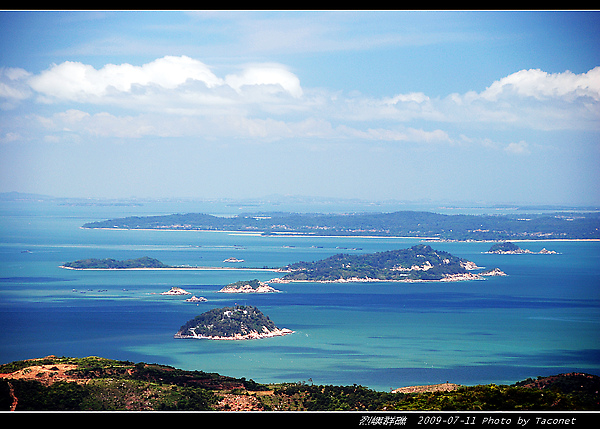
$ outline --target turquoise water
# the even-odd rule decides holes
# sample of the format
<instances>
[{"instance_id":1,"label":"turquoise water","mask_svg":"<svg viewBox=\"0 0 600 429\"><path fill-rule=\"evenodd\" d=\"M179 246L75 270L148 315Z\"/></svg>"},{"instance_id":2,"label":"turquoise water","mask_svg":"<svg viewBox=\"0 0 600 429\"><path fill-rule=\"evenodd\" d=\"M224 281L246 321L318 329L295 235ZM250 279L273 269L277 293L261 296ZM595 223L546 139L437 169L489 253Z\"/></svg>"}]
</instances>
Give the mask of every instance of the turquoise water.
<instances>
[{"instance_id":1,"label":"turquoise water","mask_svg":"<svg viewBox=\"0 0 600 429\"><path fill-rule=\"evenodd\" d=\"M320 384L358 384L381 390L417 384L430 384L448 381L461 384L510 383L529 377L575 371L600 374L600 242L526 242L519 245L537 252L543 247L558 251L560 255L487 255L488 243L431 243L433 247L476 262L480 266L502 268L509 276L459 283L285 284L275 286L284 293L263 295L228 295L216 293L225 284L246 279L268 280L276 274L262 271L78 271L59 269L63 262L90 257L124 259L148 255L169 264L220 266L225 258L236 257L250 267L281 266L295 261L320 259L341 252L371 252L408 247L421 241L416 239L335 237L270 237L222 232L170 231L108 231L79 229L84 222L124 216L195 211L226 213L227 207L151 204L140 207L108 207L62 206L51 203L5 202L0 204L0 362L44 356L96 356L158 363L254 379L259 382L310 381ZM173 334L189 319L209 309L236 303L255 305L281 327L295 330L294 335L244 342L173 339ZM196 304L183 302L185 298L158 294L177 285L209 301Z\"/></svg>"}]
</instances>

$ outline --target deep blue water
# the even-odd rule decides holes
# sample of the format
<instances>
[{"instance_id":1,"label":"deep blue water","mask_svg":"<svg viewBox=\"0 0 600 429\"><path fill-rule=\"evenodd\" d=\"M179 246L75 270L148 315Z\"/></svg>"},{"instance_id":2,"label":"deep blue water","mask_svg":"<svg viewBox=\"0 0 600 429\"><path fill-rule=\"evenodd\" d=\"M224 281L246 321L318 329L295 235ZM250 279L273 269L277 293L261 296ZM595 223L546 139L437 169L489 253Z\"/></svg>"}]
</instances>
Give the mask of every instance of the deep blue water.
<instances>
[{"instance_id":1,"label":"deep blue water","mask_svg":"<svg viewBox=\"0 0 600 429\"><path fill-rule=\"evenodd\" d=\"M259 382L312 381L319 384L358 384L381 390L410 385L450 381L459 384L512 383L525 378L575 371L600 374L600 242L524 242L519 245L537 252L543 247L561 252L557 255L487 255L488 243L430 243L434 249L445 250L489 268L498 267L510 275L479 281L450 283L284 284L275 286L283 293L262 295L230 295L215 292L232 281L256 278L267 281L276 274L262 271L123 271L119 272L63 270L57 267L64 262L89 257L124 259L148 255L169 264L222 266L225 258L235 256L251 267L280 266L296 261L320 259L341 252L371 252L408 247L421 241L403 238L307 237L268 237L220 232L172 231L108 231L79 229L84 222L123 216L197 211L212 212L228 208L150 203L140 207L102 207L62 206L47 202L5 202L0 205L0 362L44 356L96 356L158 363L254 379ZM291 336L241 342L173 339L173 334L189 319L209 309L237 303L255 305L281 327L297 331ZM176 285L209 300L198 305L183 302L185 298L158 295Z\"/></svg>"}]
</instances>

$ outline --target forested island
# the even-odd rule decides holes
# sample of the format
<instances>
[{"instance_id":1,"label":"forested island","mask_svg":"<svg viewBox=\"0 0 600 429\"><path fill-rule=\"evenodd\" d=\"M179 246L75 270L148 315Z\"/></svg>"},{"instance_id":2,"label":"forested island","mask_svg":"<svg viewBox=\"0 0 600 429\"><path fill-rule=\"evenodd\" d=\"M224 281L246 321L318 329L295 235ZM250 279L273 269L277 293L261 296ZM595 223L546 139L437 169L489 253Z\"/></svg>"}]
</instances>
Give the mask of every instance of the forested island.
<instances>
[{"instance_id":1,"label":"forested island","mask_svg":"<svg viewBox=\"0 0 600 429\"><path fill-rule=\"evenodd\" d=\"M223 340L238 340L255 339L286 335L294 332L288 329L280 329L265 315L255 307L246 305L242 306L237 305L233 307L226 307L213 309L202 314L190 320L183 325L181 327L174 337L179 339L184 338L204 339Z\"/></svg>"},{"instance_id":2,"label":"forested island","mask_svg":"<svg viewBox=\"0 0 600 429\"><path fill-rule=\"evenodd\" d=\"M450 215L420 211L399 211L390 213L361 213L339 214L267 212L241 214L233 217L222 217L199 213L176 214L155 216L136 216L86 223L81 228L128 229L168 229L179 230L248 231L266 234L303 234L327 236L347 235L360 236L392 236L421 237L439 240L487 240L491 241L525 239L600 239L600 213L578 213L528 214L526 218L521 215Z\"/></svg>"},{"instance_id":3,"label":"forested island","mask_svg":"<svg viewBox=\"0 0 600 429\"><path fill-rule=\"evenodd\" d=\"M92 258L85 259L64 263L60 268L76 269L80 270L87 269L142 269L173 268L156 259L146 256L141 258L123 260L121 261L109 258L102 259Z\"/></svg>"},{"instance_id":4,"label":"forested island","mask_svg":"<svg viewBox=\"0 0 600 429\"><path fill-rule=\"evenodd\" d=\"M280 279L273 279L272 282L308 281L323 282L390 281L418 281L429 280L444 281L477 279L481 277L469 271L478 268L474 263L455 256L447 252L434 250L430 245L419 244L407 249L394 250L361 255L339 254L314 262L300 262L288 265L281 270L289 272Z\"/></svg>"}]
</instances>

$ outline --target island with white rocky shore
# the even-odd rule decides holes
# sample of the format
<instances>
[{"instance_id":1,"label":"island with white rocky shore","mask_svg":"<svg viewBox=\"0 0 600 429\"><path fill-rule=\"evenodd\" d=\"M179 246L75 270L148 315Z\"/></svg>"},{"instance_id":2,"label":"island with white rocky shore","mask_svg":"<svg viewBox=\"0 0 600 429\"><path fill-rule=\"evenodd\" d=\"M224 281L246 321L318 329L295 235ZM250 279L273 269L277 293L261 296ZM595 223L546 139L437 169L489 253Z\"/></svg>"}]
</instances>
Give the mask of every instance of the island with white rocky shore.
<instances>
[{"instance_id":1,"label":"island with white rocky shore","mask_svg":"<svg viewBox=\"0 0 600 429\"><path fill-rule=\"evenodd\" d=\"M288 335L294 331L284 328L278 328L271 319L255 307L246 305L242 306L237 305L233 307L226 307L213 309L199 315L185 323L173 337L177 339L199 339L222 340L243 340L267 338Z\"/></svg>"},{"instance_id":2,"label":"island with white rocky shore","mask_svg":"<svg viewBox=\"0 0 600 429\"><path fill-rule=\"evenodd\" d=\"M481 280L486 275L502 275L493 270L481 274L473 272L482 269L473 262L453 255L447 252L434 250L429 245L419 244L407 249L403 249L359 255L339 254L315 262L300 262L288 265L280 270L287 273L283 277L270 280L269 283L310 282L331 283L362 282L416 282L433 281L446 282L472 280Z\"/></svg>"}]
</instances>

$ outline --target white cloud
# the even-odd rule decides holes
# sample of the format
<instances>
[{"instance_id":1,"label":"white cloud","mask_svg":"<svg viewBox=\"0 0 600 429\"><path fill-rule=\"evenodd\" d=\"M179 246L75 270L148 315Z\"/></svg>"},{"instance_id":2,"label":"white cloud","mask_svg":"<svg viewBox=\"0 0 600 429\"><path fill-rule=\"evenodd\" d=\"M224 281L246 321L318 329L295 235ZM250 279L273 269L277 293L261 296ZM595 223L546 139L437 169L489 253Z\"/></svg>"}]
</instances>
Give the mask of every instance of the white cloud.
<instances>
[{"instance_id":1,"label":"white cloud","mask_svg":"<svg viewBox=\"0 0 600 429\"><path fill-rule=\"evenodd\" d=\"M89 65L68 61L52 67L29 80L31 87L42 95L60 100L65 100L85 102L93 102L111 94L111 92L131 92L134 85L148 86L157 85L163 88L170 89L176 88L189 80L202 81L207 87L211 87L222 84L222 80L215 76L206 65L201 62L185 56L177 57L167 56L141 66L135 66L128 64L115 65L110 63L98 70Z\"/></svg>"},{"instance_id":2,"label":"white cloud","mask_svg":"<svg viewBox=\"0 0 600 429\"><path fill-rule=\"evenodd\" d=\"M299 79L292 73L278 64L260 64L256 65L251 65L246 67L241 74L233 74L225 76L225 82L240 93L245 86L261 85L276 86L275 90L283 90L289 93L294 97L298 97L302 96L302 90Z\"/></svg>"},{"instance_id":3,"label":"white cloud","mask_svg":"<svg viewBox=\"0 0 600 429\"><path fill-rule=\"evenodd\" d=\"M147 136L177 136L176 131L168 128L168 120L161 121L155 117L146 115L128 116L130 115L118 116L105 112L91 114L75 109L70 109L64 112L56 113L49 117L36 117L38 123L47 131L59 134L53 134L53 138L59 140L60 133L67 133L70 139L72 134L84 136L119 138L141 138Z\"/></svg>"},{"instance_id":4,"label":"white cloud","mask_svg":"<svg viewBox=\"0 0 600 429\"><path fill-rule=\"evenodd\" d=\"M575 74L569 71L551 74L540 70L522 70L494 82L482 92L470 91L463 94L454 93L442 98L430 98L421 93L399 94L393 97L382 99L379 104L386 117L401 120L421 119L426 120L469 125L484 124L488 126L515 126L523 128L544 130L563 129L598 129L600 124L600 66L585 73Z\"/></svg>"},{"instance_id":5,"label":"white cloud","mask_svg":"<svg viewBox=\"0 0 600 429\"><path fill-rule=\"evenodd\" d=\"M205 139L233 138L246 140L275 141L293 138L326 141L365 141L431 143L454 143L448 133L440 129L428 130L408 127L380 128L368 127L364 129L343 124L335 126L328 119L311 117L296 121L287 121L270 118L251 118L241 114L209 115L195 117L176 115L162 115L155 113L144 113L137 115L125 115L119 116L104 112L92 114L76 109L70 109L50 116L36 116L37 124L55 136L63 135L69 140L75 133L84 137L132 138L157 137L194 137L201 136Z\"/></svg>"},{"instance_id":6,"label":"white cloud","mask_svg":"<svg viewBox=\"0 0 600 429\"><path fill-rule=\"evenodd\" d=\"M0 136L0 143L9 143L15 141L21 140L21 136L17 133L13 132L9 132L4 135L5 136Z\"/></svg>"},{"instance_id":7,"label":"white cloud","mask_svg":"<svg viewBox=\"0 0 600 429\"><path fill-rule=\"evenodd\" d=\"M430 98L422 92L413 92L406 94L399 94L389 99L383 100L387 104L394 105L399 103L414 102L419 104L425 102L430 101Z\"/></svg>"},{"instance_id":8,"label":"white cloud","mask_svg":"<svg viewBox=\"0 0 600 429\"><path fill-rule=\"evenodd\" d=\"M31 90L25 80L32 74L21 68L0 67L0 100L3 100L0 106L5 110L12 108L16 102L27 99L31 96Z\"/></svg>"},{"instance_id":9,"label":"white cloud","mask_svg":"<svg viewBox=\"0 0 600 429\"><path fill-rule=\"evenodd\" d=\"M512 142L507 145L504 149L506 152L514 154L527 154L530 152L529 149L529 145L524 141L520 141L518 142Z\"/></svg>"},{"instance_id":10,"label":"white cloud","mask_svg":"<svg viewBox=\"0 0 600 429\"><path fill-rule=\"evenodd\" d=\"M279 92L284 92L298 98L303 94L299 79L285 67L278 64L258 64L246 66L240 74L232 74L222 78L215 75L206 64L186 56L166 56L141 66L108 64L98 70L90 65L69 61L56 65L29 79L30 86L42 96L41 100L46 102L59 101L71 101L92 103L129 105L140 109L160 103L163 107L168 108L182 98L188 101L194 98L194 104L198 106L216 103L223 104L224 100L233 101L232 93L228 93L223 87L233 88L237 94L244 93L260 97L260 94L248 92L248 88L257 88L268 95ZM174 102L162 104L169 98ZM166 90L170 96L162 98Z\"/></svg>"},{"instance_id":11,"label":"white cloud","mask_svg":"<svg viewBox=\"0 0 600 429\"><path fill-rule=\"evenodd\" d=\"M59 119L66 124L73 124L81 121L86 118L90 118L90 114L79 110L73 109L69 109L68 111L62 112L56 114L55 117Z\"/></svg>"},{"instance_id":12,"label":"white cloud","mask_svg":"<svg viewBox=\"0 0 600 429\"><path fill-rule=\"evenodd\" d=\"M569 71L562 73L548 73L538 69L522 70L496 81L480 94L483 99L494 101L508 94L515 94L522 97L532 97L538 100L542 100L554 98L559 98L571 101L580 97L588 97L595 101L600 101L600 66L585 73L575 74Z\"/></svg>"},{"instance_id":13,"label":"white cloud","mask_svg":"<svg viewBox=\"0 0 600 429\"><path fill-rule=\"evenodd\" d=\"M140 66L108 64L99 69L79 62L63 62L34 76L22 69L0 69L0 97L12 104L37 94L36 100L69 106L65 112L37 117L39 123L57 133L65 131L90 135L139 138L145 136L181 137L186 136L251 138L269 140L290 138L349 139L372 141L439 143L466 145L467 139L453 136L444 125L459 126L464 136L471 130L512 129L534 130L565 129L597 130L600 123L600 66L580 75L569 72L551 74L538 70L521 70L495 82L479 93L474 91L433 98L422 92L412 92L379 98L351 92L347 94L303 88L299 78L285 66L276 63L246 64L237 72L218 77L208 65L186 56L166 56ZM533 148L521 141L517 143L494 145L510 153L527 153ZM104 113L89 114L86 105L103 106ZM4 133L25 131L5 129Z\"/></svg>"},{"instance_id":14,"label":"white cloud","mask_svg":"<svg viewBox=\"0 0 600 429\"><path fill-rule=\"evenodd\" d=\"M27 98L32 91L22 86L25 78L44 102L65 101L110 105L140 111L157 111L191 115L222 114L228 113L254 115L260 112L270 115L301 111L306 115L326 116L344 121L390 120L400 122L419 120L458 123L485 123L507 124L543 129L597 126L600 118L600 66L580 75L567 71L553 74L538 70L522 70L496 81L479 93L472 91L461 94L451 94L442 98L432 98L421 92L414 92L376 99L365 96L343 96L312 91L305 93L298 77L283 65L269 63L244 65L240 72L219 77L204 63L186 56L166 56L141 66L108 64L98 70L90 65L69 61L53 66L37 75L31 76L23 70L5 70L0 75L0 97L14 101Z\"/></svg>"},{"instance_id":15,"label":"white cloud","mask_svg":"<svg viewBox=\"0 0 600 429\"><path fill-rule=\"evenodd\" d=\"M346 133L351 136L356 137L360 137L367 140L405 142L430 143L439 143L441 142L448 143L452 142L449 136L445 131L439 129L431 131L420 129L411 128L399 129L370 128L365 131L350 128L346 128Z\"/></svg>"}]
</instances>

